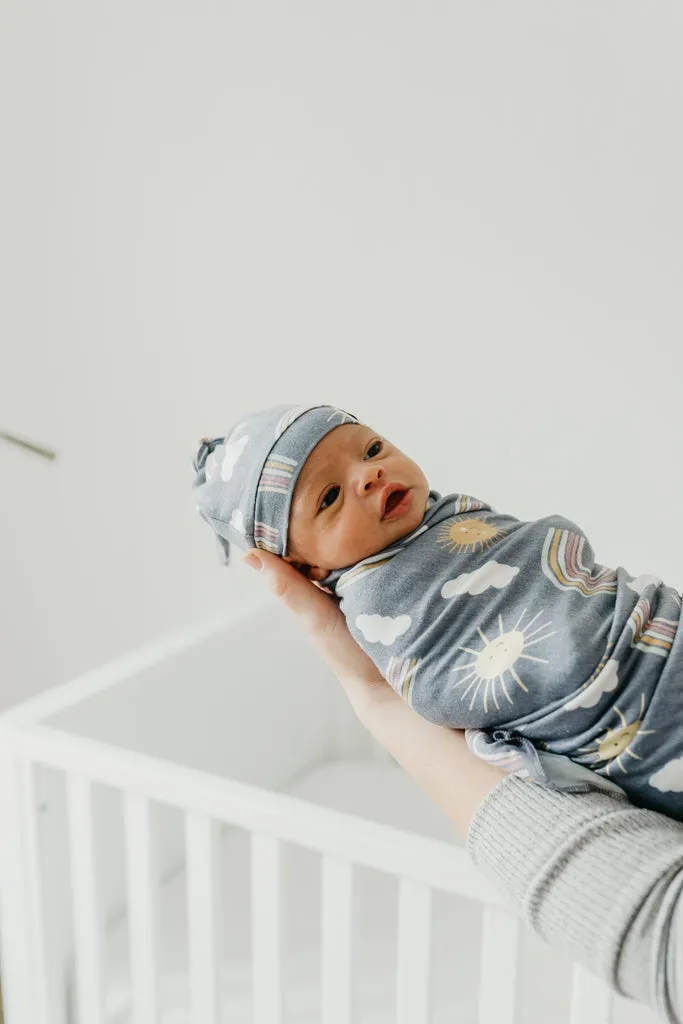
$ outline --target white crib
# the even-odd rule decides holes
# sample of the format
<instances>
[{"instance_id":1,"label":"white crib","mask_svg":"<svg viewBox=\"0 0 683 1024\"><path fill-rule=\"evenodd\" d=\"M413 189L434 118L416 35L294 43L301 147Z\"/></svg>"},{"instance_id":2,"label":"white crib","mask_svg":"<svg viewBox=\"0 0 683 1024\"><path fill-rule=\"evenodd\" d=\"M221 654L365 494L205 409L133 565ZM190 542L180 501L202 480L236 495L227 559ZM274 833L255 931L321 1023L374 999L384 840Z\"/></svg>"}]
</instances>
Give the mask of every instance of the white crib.
<instances>
[{"instance_id":1,"label":"white crib","mask_svg":"<svg viewBox=\"0 0 683 1024\"><path fill-rule=\"evenodd\" d=\"M6 1024L385 1024L554 1022L636 1024L654 1019L648 1012L611 995L604 985L548 948L520 926L458 846L449 824L355 722L335 682L284 610L268 605L167 640L21 706L0 718L0 797L4 814L0 859L1 964Z\"/></svg>"}]
</instances>

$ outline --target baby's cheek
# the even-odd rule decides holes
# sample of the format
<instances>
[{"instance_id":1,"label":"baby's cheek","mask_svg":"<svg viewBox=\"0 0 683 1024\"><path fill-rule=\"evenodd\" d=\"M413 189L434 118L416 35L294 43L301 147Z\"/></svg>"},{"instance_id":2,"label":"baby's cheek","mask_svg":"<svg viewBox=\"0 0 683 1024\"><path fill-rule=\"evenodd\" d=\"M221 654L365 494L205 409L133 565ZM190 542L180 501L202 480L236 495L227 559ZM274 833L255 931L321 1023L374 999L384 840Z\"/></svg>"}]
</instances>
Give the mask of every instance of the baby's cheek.
<instances>
[{"instance_id":1,"label":"baby's cheek","mask_svg":"<svg viewBox=\"0 0 683 1024\"><path fill-rule=\"evenodd\" d=\"M326 561L320 563L325 565L331 569L343 568L355 563L380 549L382 545L376 546L370 525L364 520L335 524L335 528L328 535L325 540L324 549L320 556Z\"/></svg>"}]
</instances>

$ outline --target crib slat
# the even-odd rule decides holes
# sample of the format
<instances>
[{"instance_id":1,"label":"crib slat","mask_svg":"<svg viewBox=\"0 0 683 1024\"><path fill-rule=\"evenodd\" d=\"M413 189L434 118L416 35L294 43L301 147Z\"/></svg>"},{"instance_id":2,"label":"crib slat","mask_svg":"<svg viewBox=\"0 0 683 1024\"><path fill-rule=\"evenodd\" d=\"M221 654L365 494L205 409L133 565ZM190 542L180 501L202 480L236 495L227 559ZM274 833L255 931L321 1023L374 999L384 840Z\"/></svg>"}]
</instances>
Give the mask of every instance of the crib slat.
<instances>
[{"instance_id":1,"label":"crib slat","mask_svg":"<svg viewBox=\"0 0 683 1024\"><path fill-rule=\"evenodd\" d=\"M3 824L3 834L0 843L0 940L2 960L2 1003L6 1024L21 1024L38 1016L40 1008L35 999L36 965L33 946L35 932L28 891L26 834L27 814L26 795L22 788L22 764L16 753L4 737L0 747L0 812ZM29 864L29 877L33 872Z\"/></svg>"},{"instance_id":2,"label":"crib slat","mask_svg":"<svg viewBox=\"0 0 683 1024\"><path fill-rule=\"evenodd\" d=\"M573 981L570 1024L612 1024L614 999L612 992L605 982L591 974L584 968L576 966L573 973Z\"/></svg>"},{"instance_id":3,"label":"crib slat","mask_svg":"<svg viewBox=\"0 0 683 1024\"><path fill-rule=\"evenodd\" d=\"M35 765L27 759L20 766L23 811L26 833L26 854L25 867L28 886L27 897L29 901L28 914L32 929L31 942L33 953L32 978L31 983L35 1004L32 1011L36 1024L51 1024L56 1020L59 1010L57 1001L60 995L54 959L48 960L45 945L46 926L44 882L40 859L40 845L37 812L38 804Z\"/></svg>"},{"instance_id":4,"label":"crib slat","mask_svg":"<svg viewBox=\"0 0 683 1024\"><path fill-rule=\"evenodd\" d=\"M351 1024L351 934L352 912L352 867L349 862L333 857L324 857L322 863L322 1024Z\"/></svg>"},{"instance_id":5,"label":"crib slat","mask_svg":"<svg viewBox=\"0 0 683 1024\"><path fill-rule=\"evenodd\" d=\"M280 936L281 923L280 902L280 841L269 835L254 833L252 837L251 852L253 991L253 1024L281 1024L282 1013L281 947Z\"/></svg>"},{"instance_id":6,"label":"crib slat","mask_svg":"<svg viewBox=\"0 0 683 1024\"><path fill-rule=\"evenodd\" d=\"M518 974L520 929L518 921L513 914L496 906L486 904L484 908L479 1009L479 1024L515 1024L518 1018Z\"/></svg>"},{"instance_id":7,"label":"crib slat","mask_svg":"<svg viewBox=\"0 0 683 1024\"><path fill-rule=\"evenodd\" d=\"M130 945L130 962L133 1002L133 1024L158 1024L159 1018L157 958L157 880L153 867L149 806L149 802L146 797L136 794L126 793L124 800L124 809L126 832L127 878Z\"/></svg>"},{"instance_id":8,"label":"crib slat","mask_svg":"<svg viewBox=\"0 0 683 1024\"><path fill-rule=\"evenodd\" d=\"M70 773L67 777L67 792L76 970L76 988L79 1011L79 1020L91 1024L104 1024L103 999L102 950L103 926L97 894L97 878L95 858L91 782L87 779Z\"/></svg>"},{"instance_id":9,"label":"crib slat","mask_svg":"<svg viewBox=\"0 0 683 1024\"><path fill-rule=\"evenodd\" d=\"M427 886L401 878L399 891L397 1020L398 1024L428 1024L430 1017L430 949L431 927L431 891Z\"/></svg>"},{"instance_id":10,"label":"crib slat","mask_svg":"<svg viewBox=\"0 0 683 1024\"><path fill-rule=\"evenodd\" d=\"M218 946L218 879L217 832L215 823L207 816L198 812L186 812L187 895L189 936L190 983L192 1013L191 1018L192 1024L218 1024L219 1019Z\"/></svg>"}]
</instances>

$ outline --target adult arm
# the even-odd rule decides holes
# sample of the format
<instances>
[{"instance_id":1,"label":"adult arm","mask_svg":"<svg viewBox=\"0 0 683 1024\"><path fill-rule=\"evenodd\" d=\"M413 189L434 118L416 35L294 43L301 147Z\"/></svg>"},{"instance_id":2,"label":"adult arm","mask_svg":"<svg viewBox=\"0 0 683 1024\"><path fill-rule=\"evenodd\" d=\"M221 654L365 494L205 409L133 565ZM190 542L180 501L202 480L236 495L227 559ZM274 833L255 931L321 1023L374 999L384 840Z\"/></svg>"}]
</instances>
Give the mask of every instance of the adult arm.
<instances>
[{"instance_id":1,"label":"adult arm","mask_svg":"<svg viewBox=\"0 0 683 1024\"><path fill-rule=\"evenodd\" d=\"M471 754L464 739L464 733L428 722L411 709L392 689L369 658L352 637L336 601L313 585L287 563L273 555L260 551L246 556L245 561L255 568L262 565L265 583L296 616L315 646L338 678L359 720L417 782L429 797L448 815L462 835L466 836L472 816L484 798L505 776L501 770Z\"/></svg>"},{"instance_id":2,"label":"adult arm","mask_svg":"<svg viewBox=\"0 0 683 1024\"><path fill-rule=\"evenodd\" d=\"M683 824L598 792L576 795L554 791L508 776L469 753L462 733L429 723L418 715L395 694L351 636L337 604L277 557L260 552L247 557L261 564L267 584L297 616L318 649L338 677L359 719L468 838L469 852L480 869L505 892L524 918L551 946L562 950L631 998L654 1008L669 1024L683 1024Z\"/></svg>"},{"instance_id":3,"label":"adult arm","mask_svg":"<svg viewBox=\"0 0 683 1024\"><path fill-rule=\"evenodd\" d=\"M683 1024L683 824L598 792L576 795L551 791L510 776L486 795L473 816L468 837L468 849L479 868L508 894L526 921L554 948L561 949L629 997L653 1008L670 1024Z\"/></svg>"}]
</instances>

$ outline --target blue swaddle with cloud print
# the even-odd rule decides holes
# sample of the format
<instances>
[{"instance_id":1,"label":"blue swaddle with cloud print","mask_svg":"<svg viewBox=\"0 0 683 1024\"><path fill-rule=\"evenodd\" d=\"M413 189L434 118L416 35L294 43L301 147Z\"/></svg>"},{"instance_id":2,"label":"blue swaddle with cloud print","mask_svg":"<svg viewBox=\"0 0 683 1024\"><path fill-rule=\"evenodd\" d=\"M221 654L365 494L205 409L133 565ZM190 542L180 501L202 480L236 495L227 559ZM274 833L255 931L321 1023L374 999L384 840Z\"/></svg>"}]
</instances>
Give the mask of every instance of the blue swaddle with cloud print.
<instances>
[{"instance_id":1,"label":"blue swaddle with cloud print","mask_svg":"<svg viewBox=\"0 0 683 1024\"><path fill-rule=\"evenodd\" d=\"M626 792L633 800L683 820L683 660L680 621L681 595L652 576L632 577L622 569L614 572L595 563L589 542L574 524L558 516L522 523L469 496L431 494L420 527L394 546L324 579L322 587L337 594L352 633L396 691L426 718L446 726L466 728L469 745L480 756L512 772L547 785L576 790L593 786ZM339 425L359 422L352 414L329 405L301 406L283 405L260 411L237 423L225 436L202 439L193 460L195 504L201 517L213 528L225 563L231 546L265 549L283 557L287 552L289 516L298 474L319 441Z\"/></svg>"},{"instance_id":2,"label":"blue swaddle with cloud print","mask_svg":"<svg viewBox=\"0 0 683 1024\"><path fill-rule=\"evenodd\" d=\"M352 634L395 690L422 716L438 724L467 729L470 746L477 754L509 770L547 784L580 791L589 779L619 786L634 801L683 820L683 640L678 630L681 594L653 576L632 577L623 569L613 571L595 563L589 542L574 523L556 515L527 523L497 512L473 497L433 493L420 527L396 545L324 580L323 585L337 595Z\"/></svg>"}]
</instances>

